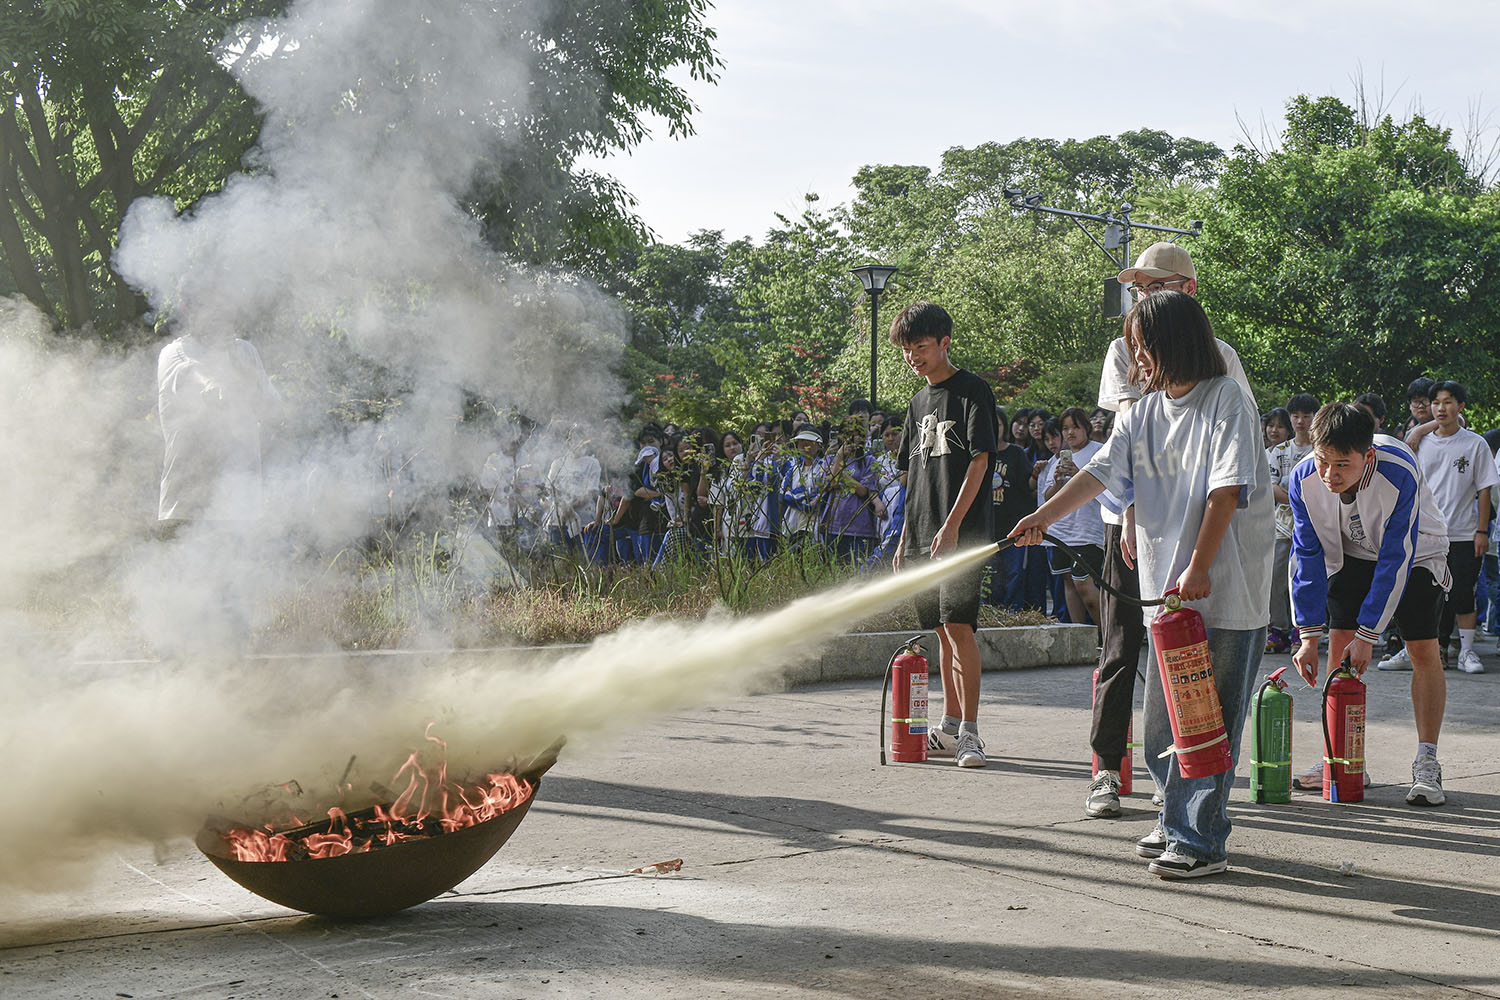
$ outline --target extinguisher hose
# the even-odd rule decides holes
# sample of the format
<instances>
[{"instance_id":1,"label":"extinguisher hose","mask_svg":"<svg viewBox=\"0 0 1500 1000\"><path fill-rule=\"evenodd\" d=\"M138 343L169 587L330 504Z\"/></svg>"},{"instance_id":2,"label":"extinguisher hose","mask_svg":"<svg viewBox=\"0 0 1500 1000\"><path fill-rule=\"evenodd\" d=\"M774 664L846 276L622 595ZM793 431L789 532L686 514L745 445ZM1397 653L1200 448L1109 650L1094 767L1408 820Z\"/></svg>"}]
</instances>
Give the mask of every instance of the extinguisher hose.
<instances>
[{"instance_id":1,"label":"extinguisher hose","mask_svg":"<svg viewBox=\"0 0 1500 1000\"><path fill-rule=\"evenodd\" d=\"M1349 668L1349 662L1347 655L1338 669L1330 669L1323 685L1321 705L1322 726L1325 744L1325 770L1331 768L1336 764L1343 764L1347 766L1351 761L1335 756L1328 721L1328 699L1331 683L1338 674L1344 673L1352 677L1353 675ZM1327 777L1331 802L1338 802L1338 785L1333 774L1328 772Z\"/></svg>"},{"instance_id":2,"label":"extinguisher hose","mask_svg":"<svg viewBox=\"0 0 1500 1000\"><path fill-rule=\"evenodd\" d=\"M1095 582L1098 586L1118 599L1128 603L1143 607L1159 606L1165 604L1165 598L1150 600L1126 593L1106 582L1102 577L1101 573L1084 560L1076 550L1049 533L1044 533L1043 538L1069 555L1072 559L1075 566L1083 569ZM1015 538L1006 538L997 543L997 553L1015 544Z\"/></svg>"},{"instance_id":3,"label":"extinguisher hose","mask_svg":"<svg viewBox=\"0 0 1500 1000\"><path fill-rule=\"evenodd\" d=\"M1267 713L1264 709L1263 698L1268 688L1275 683L1268 678L1257 690L1253 703L1253 712L1257 721L1256 732L1259 756L1266 756L1269 732ZM1264 771L1269 765L1257 758L1251 762L1256 771L1254 783L1256 790L1256 804L1265 804L1265 778Z\"/></svg>"}]
</instances>

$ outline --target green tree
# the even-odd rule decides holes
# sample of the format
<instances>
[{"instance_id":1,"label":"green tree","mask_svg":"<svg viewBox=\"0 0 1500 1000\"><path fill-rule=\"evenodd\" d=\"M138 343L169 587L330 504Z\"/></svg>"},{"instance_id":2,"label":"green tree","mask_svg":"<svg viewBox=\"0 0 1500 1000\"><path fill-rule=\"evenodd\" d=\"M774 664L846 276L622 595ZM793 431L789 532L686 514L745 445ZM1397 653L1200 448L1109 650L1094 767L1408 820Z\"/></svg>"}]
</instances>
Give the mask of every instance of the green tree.
<instances>
[{"instance_id":1,"label":"green tree","mask_svg":"<svg viewBox=\"0 0 1500 1000\"><path fill-rule=\"evenodd\" d=\"M1479 399L1500 399L1494 331L1500 328L1500 197L1467 172L1448 132L1417 116L1365 125L1353 109L1333 97L1291 100L1281 147L1266 153L1240 146L1214 191L1200 200L1207 223L1200 255L1200 296L1217 326L1236 344L1251 376L1289 391L1308 390L1325 397L1378 390L1399 401L1409 380L1423 372L1463 379Z\"/></svg>"},{"instance_id":2,"label":"green tree","mask_svg":"<svg viewBox=\"0 0 1500 1000\"><path fill-rule=\"evenodd\" d=\"M215 45L241 20L276 13L285 0L237 0L215 3L106 0L17 0L0 17L0 77L6 96L0 115L0 248L11 282L23 295L73 329L117 323L138 314L142 303L108 268L119 223L130 202L143 195L165 194L184 206L220 185L256 137L257 115L226 69L238 56Z\"/></svg>"},{"instance_id":3,"label":"green tree","mask_svg":"<svg viewBox=\"0 0 1500 1000\"><path fill-rule=\"evenodd\" d=\"M11 284L70 328L109 327L137 315L143 306L109 267L120 222L131 201L146 195L169 195L182 209L223 184L258 137L261 121L230 71L239 60L266 56L257 20L283 12L287 0L227 0L187 3L174 0L18 0L0 14L0 71L8 98L0 112L0 248ZM498 98L474 123L502 140L464 199L493 245L521 261L581 268L613 288L620 264L647 236L628 192L611 177L580 167L580 158L629 148L645 136L649 121L662 121L671 135L690 133L693 105L674 73L711 81L720 66L704 16L709 0L593 0L564 4L510 0L471 9L461 4L451 16L506 20L511 26L529 86L524 101ZM421 71L442 72L438 61Z\"/></svg>"},{"instance_id":4,"label":"green tree","mask_svg":"<svg viewBox=\"0 0 1500 1000\"><path fill-rule=\"evenodd\" d=\"M651 239L648 229L634 213L635 199L616 179L578 165L579 158L628 150L647 136L651 122L659 122L671 137L690 136L695 106L677 78L684 73L693 80L714 81L722 64L714 48L716 33L703 22L711 0L584 0L559 4L547 0L508 0L518 24L538 23L525 29L532 106L522 109L502 127L525 138L508 144L476 186L473 203L491 245L522 261L562 265L588 274L613 290L632 254Z\"/></svg>"},{"instance_id":5,"label":"green tree","mask_svg":"<svg viewBox=\"0 0 1500 1000\"><path fill-rule=\"evenodd\" d=\"M854 244L875 258L901 267L894 289L883 301L883 315L921 297L942 303L955 318L955 361L990 378L1013 386L1016 374L1059 362L1097 361L1118 330L1118 321L1103 318L1103 286L1114 269L1093 242L1071 220L1014 210L1004 192L1010 187L1041 193L1049 205L1097 212L1117 209L1124 200L1143 196L1133 218L1180 225L1182 205L1213 178L1222 165L1223 152L1210 143L1148 130L1081 140L1028 139L948 150L937 172L922 167L876 166L863 168L855 177L856 198L841 214ZM881 382L903 392L915 386L896 351L883 354ZM835 366L841 377L854 378L861 362L857 352L848 348Z\"/></svg>"}]
</instances>

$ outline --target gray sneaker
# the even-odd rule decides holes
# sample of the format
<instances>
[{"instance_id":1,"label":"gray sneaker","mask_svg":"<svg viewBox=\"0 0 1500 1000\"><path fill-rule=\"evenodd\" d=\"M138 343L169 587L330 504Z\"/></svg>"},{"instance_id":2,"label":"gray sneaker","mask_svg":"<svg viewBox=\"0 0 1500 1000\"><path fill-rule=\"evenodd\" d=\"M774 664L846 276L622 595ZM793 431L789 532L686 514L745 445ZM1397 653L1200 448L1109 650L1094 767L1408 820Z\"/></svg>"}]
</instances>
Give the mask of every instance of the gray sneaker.
<instances>
[{"instance_id":1,"label":"gray sneaker","mask_svg":"<svg viewBox=\"0 0 1500 1000\"><path fill-rule=\"evenodd\" d=\"M983 749L983 743L975 733L969 731L961 730L957 738L955 757L958 767L981 768L985 767L987 762Z\"/></svg>"},{"instance_id":2,"label":"gray sneaker","mask_svg":"<svg viewBox=\"0 0 1500 1000\"><path fill-rule=\"evenodd\" d=\"M1119 794L1122 779L1117 771L1101 769L1090 785L1085 805L1085 813L1090 818L1107 818L1118 817L1121 813Z\"/></svg>"},{"instance_id":3,"label":"gray sneaker","mask_svg":"<svg viewBox=\"0 0 1500 1000\"><path fill-rule=\"evenodd\" d=\"M1412 785L1406 798L1408 804L1422 806L1442 806L1446 800L1442 787L1442 777L1441 766L1435 754L1421 754L1412 764Z\"/></svg>"}]
</instances>

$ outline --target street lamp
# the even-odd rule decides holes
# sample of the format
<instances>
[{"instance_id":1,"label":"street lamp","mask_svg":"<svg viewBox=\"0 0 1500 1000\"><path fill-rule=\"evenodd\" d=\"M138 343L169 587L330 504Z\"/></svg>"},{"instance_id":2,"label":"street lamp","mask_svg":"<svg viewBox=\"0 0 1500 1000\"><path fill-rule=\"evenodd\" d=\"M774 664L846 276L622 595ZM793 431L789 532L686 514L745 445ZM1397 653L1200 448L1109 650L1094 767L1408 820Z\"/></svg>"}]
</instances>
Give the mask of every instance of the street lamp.
<instances>
[{"instance_id":1,"label":"street lamp","mask_svg":"<svg viewBox=\"0 0 1500 1000\"><path fill-rule=\"evenodd\" d=\"M870 354L870 394L869 398L872 409L878 407L876 400L877 384L878 297L885 290L888 280L898 271L897 267L884 265L868 264L850 269L852 273L858 276L871 300L872 318Z\"/></svg>"}]
</instances>

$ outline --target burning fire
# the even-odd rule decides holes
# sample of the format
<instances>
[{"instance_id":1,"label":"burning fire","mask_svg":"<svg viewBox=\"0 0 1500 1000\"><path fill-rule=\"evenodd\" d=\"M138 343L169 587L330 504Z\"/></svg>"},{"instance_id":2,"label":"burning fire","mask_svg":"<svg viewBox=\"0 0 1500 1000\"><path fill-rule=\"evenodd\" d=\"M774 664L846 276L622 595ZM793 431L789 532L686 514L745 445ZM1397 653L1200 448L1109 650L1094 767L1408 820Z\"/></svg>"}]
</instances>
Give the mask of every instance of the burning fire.
<instances>
[{"instance_id":1,"label":"burning fire","mask_svg":"<svg viewBox=\"0 0 1500 1000\"><path fill-rule=\"evenodd\" d=\"M393 786L406 777L405 790L387 807L378 805L348 815L336 806L327 809L327 820L308 823L291 816L291 828L279 830L274 822L255 828L237 828L226 831L223 836L238 861L284 861L339 857L347 854L364 853L406 841L429 838L486 822L525 802L533 792L532 784L507 772L487 773L483 782L464 784L447 780L446 743L431 734L430 724L425 739L441 748L438 763L425 768L419 758L419 751L414 751L392 779Z\"/></svg>"}]
</instances>

